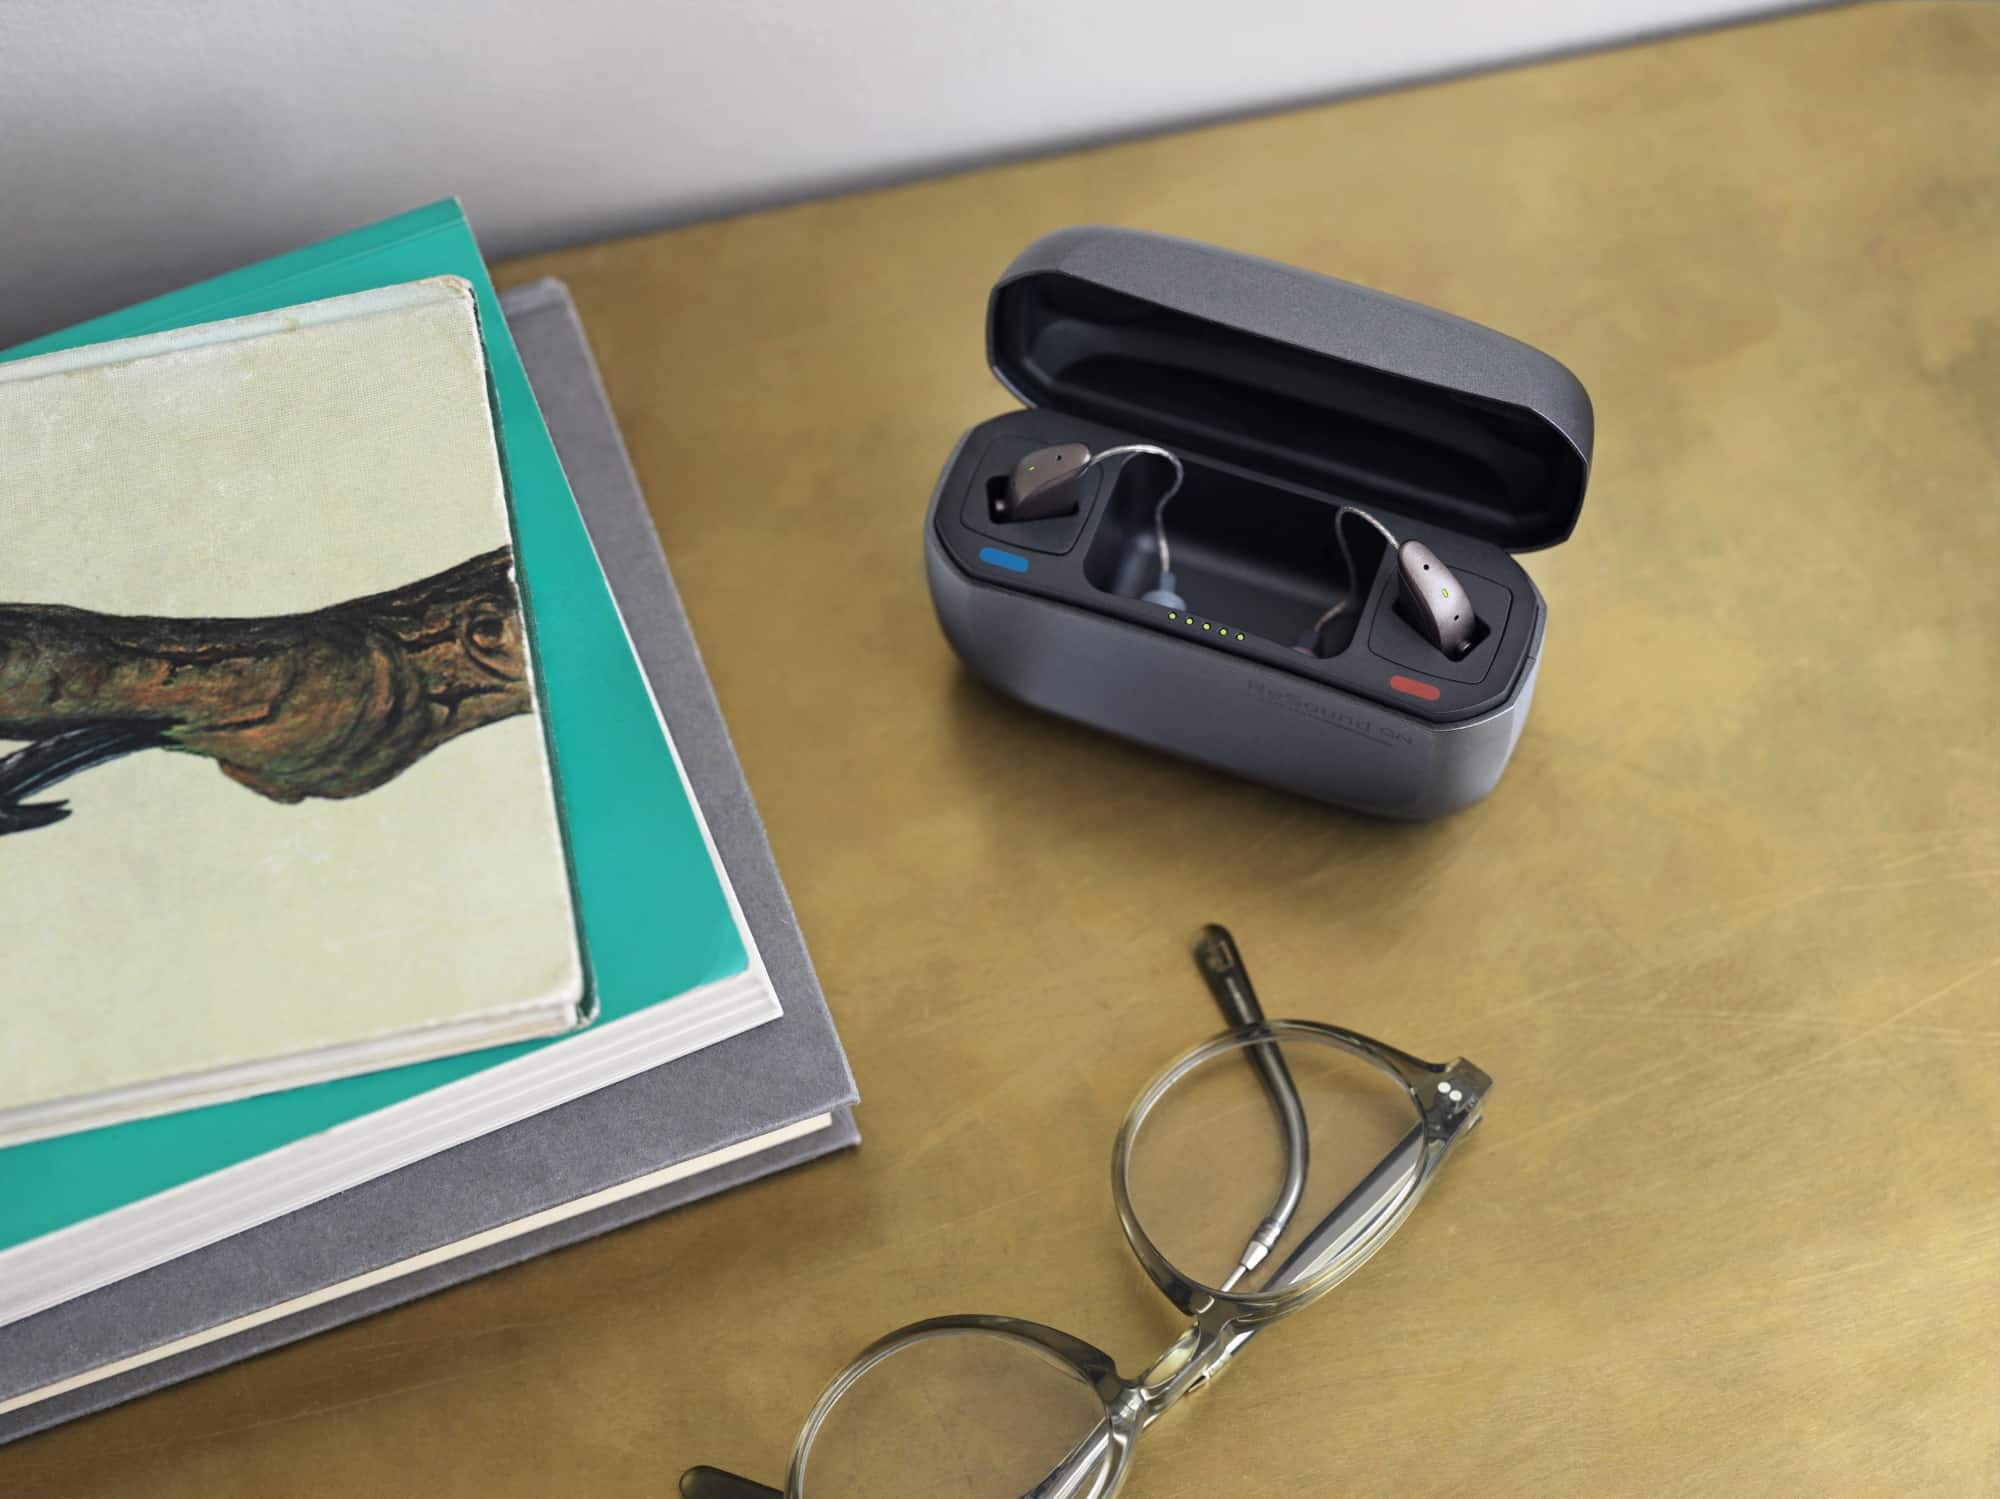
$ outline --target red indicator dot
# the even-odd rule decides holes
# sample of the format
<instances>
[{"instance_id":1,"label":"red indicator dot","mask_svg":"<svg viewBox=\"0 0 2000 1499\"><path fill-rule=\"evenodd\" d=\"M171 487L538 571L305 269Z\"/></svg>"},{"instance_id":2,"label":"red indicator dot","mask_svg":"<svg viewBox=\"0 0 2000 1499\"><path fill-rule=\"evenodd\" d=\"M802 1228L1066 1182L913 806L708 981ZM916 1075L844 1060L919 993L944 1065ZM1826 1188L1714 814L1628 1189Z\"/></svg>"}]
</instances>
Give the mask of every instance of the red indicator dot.
<instances>
[{"instance_id":1,"label":"red indicator dot","mask_svg":"<svg viewBox=\"0 0 2000 1499\"><path fill-rule=\"evenodd\" d=\"M1403 675L1398 674L1390 676L1389 685L1392 690L1427 701L1437 701L1441 695L1441 689L1436 685Z\"/></svg>"}]
</instances>

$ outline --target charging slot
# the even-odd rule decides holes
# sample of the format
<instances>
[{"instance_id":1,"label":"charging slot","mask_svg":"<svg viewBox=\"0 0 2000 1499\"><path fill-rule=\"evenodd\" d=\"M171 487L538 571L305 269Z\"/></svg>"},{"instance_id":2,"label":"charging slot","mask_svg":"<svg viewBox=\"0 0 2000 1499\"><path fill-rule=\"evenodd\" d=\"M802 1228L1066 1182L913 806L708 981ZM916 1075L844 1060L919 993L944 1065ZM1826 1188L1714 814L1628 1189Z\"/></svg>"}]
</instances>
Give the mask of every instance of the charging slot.
<instances>
[{"instance_id":1,"label":"charging slot","mask_svg":"<svg viewBox=\"0 0 2000 1499\"><path fill-rule=\"evenodd\" d=\"M1476 614L1467 643L1455 659L1463 661L1469 659L1492 632L1485 616ZM1418 612L1404 595L1403 589L1399 584L1395 590L1396 596L1393 607L1395 614L1417 634L1423 635L1423 628L1419 621ZM1468 599L1466 607L1473 607Z\"/></svg>"},{"instance_id":2,"label":"charging slot","mask_svg":"<svg viewBox=\"0 0 2000 1499\"><path fill-rule=\"evenodd\" d=\"M1166 509L1166 531L1178 591L1197 615L1290 647L1306 637L1315 623L1351 586L1333 531L1335 504L1284 488L1188 464L1183 486ZM1085 578L1100 591L1135 600L1157 585L1160 568L1154 521L1158 498L1171 478L1163 462L1140 458L1119 468L1104 514L1083 561ZM1372 527L1349 523L1349 545L1365 591L1379 574L1388 548ZM1325 626L1314 652L1323 657L1339 654L1352 642L1365 609L1365 598Z\"/></svg>"},{"instance_id":3,"label":"charging slot","mask_svg":"<svg viewBox=\"0 0 2000 1499\"><path fill-rule=\"evenodd\" d=\"M1508 585L1460 567L1454 570L1477 616L1470 649L1454 660L1444 657L1411 621L1411 608L1402 600L1400 585L1390 582L1397 595L1395 605L1376 610L1364 648L1382 660L1413 670L1429 680L1473 684L1486 681L1498 663L1498 653L1507 633L1514 606L1514 592Z\"/></svg>"}]
</instances>

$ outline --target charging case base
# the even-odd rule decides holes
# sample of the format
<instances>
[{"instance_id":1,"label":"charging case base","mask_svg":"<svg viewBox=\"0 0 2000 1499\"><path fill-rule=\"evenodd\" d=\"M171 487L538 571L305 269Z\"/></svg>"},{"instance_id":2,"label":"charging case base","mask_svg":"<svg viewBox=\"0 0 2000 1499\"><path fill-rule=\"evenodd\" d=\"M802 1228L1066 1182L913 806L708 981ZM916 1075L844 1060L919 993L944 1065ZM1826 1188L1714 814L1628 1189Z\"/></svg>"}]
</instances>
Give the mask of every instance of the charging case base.
<instances>
[{"instance_id":1,"label":"charging case base","mask_svg":"<svg viewBox=\"0 0 2000 1499\"><path fill-rule=\"evenodd\" d=\"M1481 800L1497 785L1525 724L1538 673L1545 610L1536 594L1530 659L1503 705L1471 721L1432 725L1349 694L1189 641L969 575L949 556L933 531L926 535L925 562L931 597L942 632L968 669L991 686L1033 707L1278 788L1361 812L1405 819L1436 818Z\"/></svg>"},{"instance_id":2,"label":"charging case base","mask_svg":"<svg viewBox=\"0 0 2000 1499\"><path fill-rule=\"evenodd\" d=\"M998 690L1036 708L1250 779L1361 812L1408 819L1435 818L1479 801L1498 784L1523 730L1539 674L1547 606L1513 554L1563 541L1580 511L1593 436L1589 399L1573 375L1546 355L1488 329L1360 287L1188 241L1127 230L1079 227L1043 237L1018 256L994 290L988 313L988 362L1028 409L995 417L963 434L944 467L925 516L927 583L943 634L971 672ZM1073 441L1099 452L1133 441L1160 444L1181 457L1186 479L1164 515L1183 607L1160 603L1152 499L1164 481L1160 460L1117 460L1084 476L1073 514L1017 523L989 506L1013 465L1034 448ZM1451 660L1421 639L1396 608L1395 555L1372 536L1336 548L1336 510L1356 504L1439 555L1480 611L1476 648ZM1315 620L1343 595L1356 601L1319 635Z\"/></svg>"}]
</instances>

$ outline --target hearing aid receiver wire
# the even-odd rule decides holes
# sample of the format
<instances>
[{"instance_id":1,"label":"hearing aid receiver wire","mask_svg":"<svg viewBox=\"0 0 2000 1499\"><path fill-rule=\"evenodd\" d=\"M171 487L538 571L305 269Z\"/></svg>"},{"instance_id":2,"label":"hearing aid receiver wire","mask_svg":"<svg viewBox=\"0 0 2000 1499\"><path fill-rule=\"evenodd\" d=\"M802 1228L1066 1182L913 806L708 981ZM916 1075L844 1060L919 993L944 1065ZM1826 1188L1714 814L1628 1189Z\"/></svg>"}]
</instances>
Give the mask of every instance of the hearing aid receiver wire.
<instances>
[{"instance_id":1,"label":"hearing aid receiver wire","mask_svg":"<svg viewBox=\"0 0 2000 1499\"><path fill-rule=\"evenodd\" d=\"M1166 448L1151 444L1140 443L1117 446L1096 453L1091 461L1098 462L1114 457L1155 456L1165 459L1173 469L1173 480L1155 504L1153 529L1163 578L1171 574L1170 551L1164 524L1164 515L1167 506L1182 486L1184 479L1184 467L1178 456Z\"/></svg>"},{"instance_id":2,"label":"hearing aid receiver wire","mask_svg":"<svg viewBox=\"0 0 2000 1499\"><path fill-rule=\"evenodd\" d=\"M1342 524L1350 515L1358 517L1374 527L1385 539L1392 550L1401 545L1393 533L1374 516L1356 506L1344 504L1337 510L1334 522L1334 532L1349 582L1347 592L1315 620L1309 632L1310 638L1316 639L1325 626L1347 609L1358 603L1362 593L1361 583Z\"/></svg>"}]
</instances>

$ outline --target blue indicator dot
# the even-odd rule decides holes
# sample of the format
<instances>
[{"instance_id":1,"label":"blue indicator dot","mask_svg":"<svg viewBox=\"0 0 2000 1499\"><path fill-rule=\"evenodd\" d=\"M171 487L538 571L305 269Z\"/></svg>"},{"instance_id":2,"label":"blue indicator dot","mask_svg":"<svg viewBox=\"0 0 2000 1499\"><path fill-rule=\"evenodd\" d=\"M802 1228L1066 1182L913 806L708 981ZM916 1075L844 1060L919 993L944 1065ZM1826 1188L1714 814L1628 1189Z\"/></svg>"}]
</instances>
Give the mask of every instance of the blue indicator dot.
<instances>
[{"instance_id":1,"label":"blue indicator dot","mask_svg":"<svg viewBox=\"0 0 2000 1499\"><path fill-rule=\"evenodd\" d=\"M994 566L1019 573L1025 573L1029 567L1028 559L1016 553L992 546L985 546L978 553L980 560Z\"/></svg>"}]
</instances>

